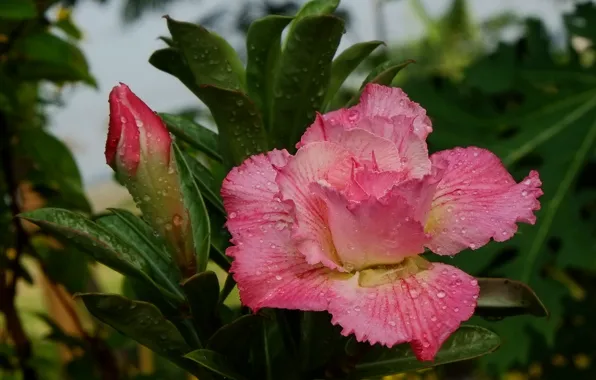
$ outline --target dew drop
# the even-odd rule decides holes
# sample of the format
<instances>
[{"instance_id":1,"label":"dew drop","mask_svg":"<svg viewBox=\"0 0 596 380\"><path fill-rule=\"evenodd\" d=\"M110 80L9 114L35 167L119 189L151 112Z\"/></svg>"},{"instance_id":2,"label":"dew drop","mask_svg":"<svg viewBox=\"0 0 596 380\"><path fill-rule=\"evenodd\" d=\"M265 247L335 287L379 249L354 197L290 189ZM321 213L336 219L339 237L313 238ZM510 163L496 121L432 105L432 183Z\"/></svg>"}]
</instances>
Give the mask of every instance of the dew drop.
<instances>
[{"instance_id":1,"label":"dew drop","mask_svg":"<svg viewBox=\"0 0 596 380\"><path fill-rule=\"evenodd\" d=\"M432 316L431 314L430 320L433 322L437 321L437 317L433 314Z\"/></svg>"},{"instance_id":2,"label":"dew drop","mask_svg":"<svg viewBox=\"0 0 596 380\"><path fill-rule=\"evenodd\" d=\"M282 280L282 277L280 275L276 275L275 277L277 281L278 279L278 281Z\"/></svg>"},{"instance_id":3,"label":"dew drop","mask_svg":"<svg viewBox=\"0 0 596 380\"><path fill-rule=\"evenodd\" d=\"M178 214L175 214L172 220L174 225L178 227L179 226L181 225L183 221L182 217Z\"/></svg>"},{"instance_id":4,"label":"dew drop","mask_svg":"<svg viewBox=\"0 0 596 380\"><path fill-rule=\"evenodd\" d=\"M439 291L436 295L437 297L441 299L445 297L446 295L447 294L443 291Z\"/></svg>"},{"instance_id":5,"label":"dew drop","mask_svg":"<svg viewBox=\"0 0 596 380\"><path fill-rule=\"evenodd\" d=\"M229 218L232 219L236 218L237 217L237 213L233 212L232 211L229 215Z\"/></svg>"},{"instance_id":6,"label":"dew drop","mask_svg":"<svg viewBox=\"0 0 596 380\"><path fill-rule=\"evenodd\" d=\"M470 282L471 285L474 286L478 285L478 281L476 279L472 279Z\"/></svg>"},{"instance_id":7,"label":"dew drop","mask_svg":"<svg viewBox=\"0 0 596 380\"><path fill-rule=\"evenodd\" d=\"M354 311L358 312L362 309L358 306L355 306L354 309Z\"/></svg>"},{"instance_id":8,"label":"dew drop","mask_svg":"<svg viewBox=\"0 0 596 380\"><path fill-rule=\"evenodd\" d=\"M396 326L396 323L394 321L390 321L387 323L391 326Z\"/></svg>"},{"instance_id":9,"label":"dew drop","mask_svg":"<svg viewBox=\"0 0 596 380\"><path fill-rule=\"evenodd\" d=\"M521 193L522 196L525 197L529 194L528 193L526 190L523 190Z\"/></svg>"},{"instance_id":10,"label":"dew drop","mask_svg":"<svg viewBox=\"0 0 596 380\"><path fill-rule=\"evenodd\" d=\"M124 117L121 117L120 120L122 123L126 123L127 121L128 120Z\"/></svg>"},{"instance_id":11,"label":"dew drop","mask_svg":"<svg viewBox=\"0 0 596 380\"><path fill-rule=\"evenodd\" d=\"M143 199L145 202L149 202L151 199L152 198L148 195L145 195L143 198Z\"/></svg>"},{"instance_id":12,"label":"dew drop","mask_svg":"<svg viewBox=\"0 0 596 380\"><path fill-rule=\"evenodd\" d=\"M164 227L167 231L173 230L172 229L172 224L170 223L166 223Z\"/></svg>"},{"instance_id":13,"label":"dew drop","mask_svg":"<svg viewBox=\"0 0 596 380\"><path fill-rule=\"evenodd\" d=\"M455 313L459 312L459 308L457 307L456 306L453 310L455 311L453 312L457 312Z\"/></svg>"}]
</instances>

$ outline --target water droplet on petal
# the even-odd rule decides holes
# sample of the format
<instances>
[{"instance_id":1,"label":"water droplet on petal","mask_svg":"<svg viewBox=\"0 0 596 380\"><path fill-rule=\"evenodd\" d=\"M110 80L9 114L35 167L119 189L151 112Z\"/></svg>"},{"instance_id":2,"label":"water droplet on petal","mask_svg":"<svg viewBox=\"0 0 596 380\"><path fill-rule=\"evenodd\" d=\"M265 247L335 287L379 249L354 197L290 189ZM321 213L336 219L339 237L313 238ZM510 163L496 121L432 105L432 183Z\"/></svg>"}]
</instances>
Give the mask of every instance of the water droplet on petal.
<instances>
[{"instance_id":1,"label":"water droplet on petal","mask_svg":"<svg viewBox=\"0 0 596 380\"><path fill-rule=\"evenodd\" d=\"M229 218L232 219L236 218L237 214L238 213L232 212L229 214Z\"/></svg>"},{"instance_id":2,"label":"water droplet on petal","mask_svg":"<svg viewBox=\"0 0 596 380\"><path fill-rule=\"evenodd\" d=\"M396 326L396 323L394 321L390 321L387 323L391 326Z\"/></svg>"},{"instance_id":3,"label":"water droplet on petal","mask_svg":"<svg viewBox=\"0 0 596 380\"><path fill-rule=\"evenodd\" d=\"M433 314L432 316L431 314L430 320L433 322L437 321L437 317Z\"/></svg>"},{"instance_id":4,"label":"water droplet on petal","mask_svg":"<svg viewBox=\"0 0 596 380\"><path fill-rule=\"evenodd\" d=\"M437 297L441 299L445 297L446 295L447 294L443 291L439 291L436 295Z\"/></svg>"},{"instance_id":5,"label":"water droplet on petal","mask_svg":"<svg viewBox=\"0 0 596 380\"><path fill-rule=\"evenodd\" d=\"M526 190L523 190L521 193L522 196L525 197L529 194L528 193Z\"/></svg>"},{"instance_id":6,"label":"water droplet on petal","mask_svg":"<svg viewBox=\"0 0 596 380\"><path fill-rule=\"evenodd\" d=\"M472 279L470 282L471 285L474 286L478 285L478 281L476 279Z\"/></svg>"},{"instance_id":7,"label":"water droplet on petal","mask_svg":"<svg viewBox=\"0 0 596 380\"><path fill-rule=\"evenodd\" d=\"M275 277L277 281L278 279L278 281L282 280L282 277L280 275L276 275Z\"/></svg>"},{"instance_id":8,"label":"water droplet on petal","mask_svg":"<svg viewBox=\"0 0 596 380\"><path fill-rule=\"evenodd\" d=\"M456 306L453 310L455 311L453 312L457 312L455 313L459 312L459 308L457 307Z\"/></svg>"}]
</instances>

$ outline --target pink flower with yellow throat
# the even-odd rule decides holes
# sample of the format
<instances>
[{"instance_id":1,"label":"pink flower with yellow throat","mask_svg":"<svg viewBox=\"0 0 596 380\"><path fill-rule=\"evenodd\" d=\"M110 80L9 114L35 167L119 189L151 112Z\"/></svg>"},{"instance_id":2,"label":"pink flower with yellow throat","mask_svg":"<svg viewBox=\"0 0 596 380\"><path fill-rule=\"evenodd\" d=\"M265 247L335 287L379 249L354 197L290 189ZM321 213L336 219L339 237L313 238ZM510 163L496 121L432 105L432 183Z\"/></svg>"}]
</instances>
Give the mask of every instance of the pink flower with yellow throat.
<instances>
[{"instance_id":1,"label":"pink flower with yellow throat","mask_svg":"<svg viewBox=\"0 0 596 380\"><path fill-rule=\"evenodd\" d=\"M280 149L251 157L230 172L223 183L222 192L233 244L225 253L234 258L231 270L238 285L242 302L254 311L266 307L330 312L333 323L342 326L344 335L354 334L358 340L390 346L409 341L419 360L432 360L446 338L474 313L479 292L478 283L473 277L450 265L430 262L419 256L427 248L439 255L453 255L467 248L476 249L491 241L506 241L517 231L517 222L534 223L541 183L535 170L518 184L494 154L478 147L458 148L437 152L429 157L425 140L433 128L424 110L400 89L370 84L364 90L358 105L318 116L302 137L295 155Z\"/></svg>"}]
</instances>

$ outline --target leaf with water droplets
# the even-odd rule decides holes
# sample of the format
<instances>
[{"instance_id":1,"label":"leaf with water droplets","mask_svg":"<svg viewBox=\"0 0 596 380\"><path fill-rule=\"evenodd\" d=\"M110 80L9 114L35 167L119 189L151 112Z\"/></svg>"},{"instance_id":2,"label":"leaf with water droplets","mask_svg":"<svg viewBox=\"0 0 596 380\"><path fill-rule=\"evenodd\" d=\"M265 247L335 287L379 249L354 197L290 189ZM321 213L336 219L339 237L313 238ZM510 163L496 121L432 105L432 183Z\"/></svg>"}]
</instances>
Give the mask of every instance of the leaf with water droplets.
<instances>
[{"instance_id":1,"label":"leaf with water droplets","mask_svg":"<svg viewBox=\"0 0 596 380\"><path fill-rule=\"evenodd\" d=\"M158 69L176 77L192 92L198 97L200 94L199 87L196 83L192 73L188 65L184 60L177 49L173 48L166 48L164 49L160 49L152 53L149 59L149 63Z\"/></svg>"},{"instance_id":2,"label":"leaf with water droplets","mask_svg":"<svg viewBox=\"0 0 596 380\"><path fill-rule=\"evenodd\" d=\"M247 34L247 61L246 74L248 95L253 101L263 116L266 128L268 128L268 117L273 95L273 78L276 71L281 53L281 35L283 30L292 19L291 17L275 15L270 15L255 21L251 24Z\"/></svg>"},{"instance_id":3,"label":"leaf with water droplets","mask_svg":"<svg viewBox=\"0 0 596 380\"><path fill-rule=\"evenodd\" d=\"M154 230L143 220L127 210L111 208L112 214L102 215L94 221L112 232L130 245L133 246L139 257L143 258L147 265L146 270L155 281L161 285L176 292L180 293L178 286L180 279L180 273L168 254L168 252L163 240L155 234Z\"/></svg>"},{"instance_id":4,"label":"leaf with water droplets","mask_svg":"<svg viewBox=\"0 0 596 380\"><path fill-rule=\"evenodd\" d=\"M196 274L183 282L182 286L189 302L191 313L196 331L202 343L208 339L218 326L216 315L219 296L219 284L217 276L213 271L206 271L201 273Z\"/></svg>"},{"instance_id":5,"label":"leaf with water droplets","mask_svg":"<svg viewBox=\"0 0 596 380\"><path fill-rule=\"evenodd\" d=\"M529 286L519 281L502 278L478 278L478 283L480 287L480 293L477 307L474 314L485 317L500 318L518 315L528 314L539 317L544 317L548 316L548 311L536 294Z\"/></svg>"},{"instance_id":6,"label":"leaf with water droplets","mask_svg":"<svg viewBox=\"0 0 596 380\"><path fill-rule=\"evenodd\" d=\"M390 85L397 74L404 68L415 61L411 60L407 60L399 62L393 61L387 61L381 64L371 71L371 72L365 79L362 84L358 93L348 102L347 106L355 105L359 99L360 95L366 84L370 83L374 83L384 85Z\"/></svg>"},{"instance_id":7,"label":"leaf with water droplets","mask_svg":"<svg viewBox=\"0 0 596 380\"><path fill-rule=\"evenodd\" d=\"M156 307L150 303L139 301L134 301L119 295L111 294L89 293L85 294L76 294L77 298L81 298L90 313L102 322L112 327L124 335L135 340L160 355L165 357L191 373L197 374L197 367L183 358L191 349L173 323L166 319Z\"/></svg>"},{"instance_id":8,"label":"leaf with water droplets","mask_svg":"<svg viewBox=\"0 0 596 380\"><path fill-rule=\"evenodd\" d=\"M211 171L204 166L199 160L185 153L183 153L185 159L188 164L190 169L196 180L200 191L206 201L223 214L225 212L222 199L220 194L221 182L215 179Z\"/></svg>"},{"instance_id":9,"label":"leaf with water droplets","mask_svg":"<svg viewBox=\"0 0 596 380\"><path fill-rule=\"evenodd\" d=\"M177 47L188 65L197 85L210 85L232 90L240 90L245 88L245 78L244 67L237 54L227 41L215 33L211 32L199 25L174 20L166 16L168 28Z\"/></svg>"},{"instance_id":10,"label":"leaf with water droplets","mask_svg":"<svg viewBox=\"0 0 596 380\"><path fill-rule=\"evenodd\" d=\"M223 355L213 351L205 349L201 349L190 352L185 357L195 362L214 373L218 374L232 380L245 380L246 378L237 372L230 364Z\"/></svg>"},{"instance_id":11,"label":"leaf with water droplets","mask_svg":"<svg viewBox=\"0 0 596 380\"><path fill-rule=\"evenodd\" d=\"M210 223L206 207L203 198L188 164L185 159L182 152L175 142L172 145L180 179L181 190L185 207L187 208L190 216L195 251L197 258L197 272L200 273L206 270L209 257L210 243Z\"/></svg>"},{"instance_id":12,"label":"leaf with water droplets","mask_svg":"<svg viewBox=\"0 0 596 380\"><path fill-rule=\"evenodd\" d=\"M312 0L308 1L300 8L295 17L296 21L308 16L325 15L331 14L336 10L339 5L340 1L338 0Z\"/></svg>"},{"instance_id":13,"label":"leaf with water droplets","mask_svg":"<svg viewBox=\"0 0 596 380\"><path fill-rule=\"evenodd\" d=\"M137 252L136 248L108 230L79 214L68 210L48 208L44 208L20 214L19 217L36 224L44 230L79 248L80 250L89 254L96 260L103 264L124 275L136 278L170 300L179 301L181 297L173 294L154 282L148 274L150 271L148 262Z\"/></svg>"},{"instance_id":14,"label":"leaf with water droplets","mask_svg":"<svg viewBox=\"0 0 596 380\"><path fill-rule=\"evenodd\" d=\"M322 15L320 16L306 16L295 22L292 30L288 33L287 42L282 54L276 75L273 90L274 95L270 117L270 131L278 148L285 148L292 150L300 137L315 118L315 113L320 110L329 82L332 60L341 39L344 29L344 21L334 16Z\"/></svg>"},{"instance_id":15,"label":"leaf with water droplets","mask_svg":"<svg viewBox=\"0 0 596 380\"><path fill-rule=\"evenodd\" d=\"M482 327L469 325L464 325L451 335L443 344L433 361L418 361L409 345L403 344L390 349L380 346L366 347L359 343L359 346L368 351L356 365L354 370L348 374L348 379L354 379L373 378L418 370L454 362L475 358L489 353L497 349L500 344L500 339L495 333Z\"/></svg>"},{"instance_id":16,"label":"leaf with water droplets","mask_svg":"<svg viewBox=\"0 0 596 380\"><path fill-rule=\"evenodd\" d=\"M184 141L215 160L221 161L221 156L218 147L218 138L217 133L187 118L177 115L165 113L159 113L159 115L167 126L168 130L178 138Z\"/></svg>"},{"instance_id":17,"label":"leaf with water droplets","mask_svg":"<svg viewBox=\"0 0 596 380\"><path fill-rule=\"evenodd\" d=\"M355 44L345 50L336 58L333 61L330 81L322 108L325 111L332 101L338 90L351 73L379 46L384 43L381 41L370 41Z\"/></svg>"},{"instance_id":18,"label":"leaf with water droplets","mask_svg":"<svg viewBox=\"0 0 596 380\"><path fill-rule=\"evenodd\" d=\"M212 86L204 86L200 88L201 99L209 108L218 127L220 151L228 168L239 165L249 156L268 151L267 136L264 129L261 117L254 103L243 93Z\"/></svg>"}]
</instances>

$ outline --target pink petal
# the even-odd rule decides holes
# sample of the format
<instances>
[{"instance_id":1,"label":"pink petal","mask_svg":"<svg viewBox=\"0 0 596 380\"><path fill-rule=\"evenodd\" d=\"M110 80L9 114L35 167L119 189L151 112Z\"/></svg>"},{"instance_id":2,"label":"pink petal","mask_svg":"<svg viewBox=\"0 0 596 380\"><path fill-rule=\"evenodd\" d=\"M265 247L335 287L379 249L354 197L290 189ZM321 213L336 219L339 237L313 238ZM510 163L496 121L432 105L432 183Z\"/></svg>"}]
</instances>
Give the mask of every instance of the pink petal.
<instances>
[{"instance_id":1,"label":"pink petal","mask_svg":"<svg viewBox=\"0 0 596 380\"><path fill-rule=\"evenodd\" d=\"M282 202L278 195L279 189L275 181L278 172L272 165L283 167L290 156L287 151L274 150L266 155L256 155L249 158L240 166L232 169L223 182L221 192L225 208L228 215L227 227L231 232L261 225L266 222L268 218L282 219L286 222L294 221L290 214L291 206Z\"/></svg>"},{"instance_id":2,"label":"pink petal","mask_svg":"<svg viewBox=\"0 0 596 380\"><path fill-rule=\"evenodd\" d=\"M231 270L238 284L242 302L254 310L264 307L277 307L307 310L325 310L327 303L326 295L327 289L326 267L308 265L303 256L294 249L290 240L290 232L293 219L291 214L292 207L277 198L279 190L275 181L277 170L273 167L284 167L290 155L285 151L271 151L266 155L258 155L250 157L239 167L233 169L223 182L222 195L228 216L227 227L232 235L233 245L225 253L234 258Z\"/></svg>"},{"instance_id":3,"label":"pink petal","mask_svg":"<svg viewBox=\"0 0 596 380\"><path fill-rule=\"evenodd\" d=\"M336 250L336 255L346 271L351 271L378 265L399 263L406 257L424 252L424 245L428 240L421 223L413 217L414 210L399 193L397 189L390 191L380 199L370 197L360 202L352 202L334 188L321 181L311 184L311 191L319 195L326 205L324 217L327 221L332 240Z\"/></svg>"},{"instance_id":4,"label":"pink petal","mask_svg":"<svg viewBox=\"0 0 596 380\"><path fill-rule=\"evenodd\" d=\"M372 344L378 343L390 347L402 343L409 342L419 360L433 360L442 343L458 328L461 322L470 318L475 308L479 290L477 280L457 268L439 263L433 263L431 268L410 276L398 279L393 282L373 287L360 287L356 276L347 281L337 281L331 286L336 296L331 299L328 311L333 315L332 323L343 326L342 334L346 336L353 333L358 341L366 341Z\"/></svg>"},{"instance_id":5,"label":"pink petal","mask_svg":"<svg viewBox=\"0 0 596 380\"><path fill-rule=\"evenodd\" d=\"M532 171L522 182L516 183L497 156L487 150L475 147L469 147L443 151L431 155L433 165L446 165L445 173L438 185L427 224L426 229L432 236L432 240L428 246L435 254L452 255L468 247L475 249L485 245L492 238L496 241L505 241L512 237L517 230L516 222L535 223L536 218L533 212L541 207L537 198L542 195L541 182L536 171Z\"/></svg>"},{"instance_id":6,"label":"pink petal","mask_svg":"<svg viewBox=\"0 0 596 380\"><path fill-rule=\"evenodd\" d=\"M309 191L309 184L318 181L323 180L340 187L345 185L350 177L352 168L352 158L349 152L336 144L325 142L316 142L298 150L295 156L289 160L287 165L280 170L276 180L280 190L280 194L284 201L294 207L296 222L293 226L292 238L298 250L303 253L310 264L322 263L332 269L339 268L335 250L327 225L324 203L314 194Z\"/></svg>"},{"instance_id":7,"label":"pink petal","mask_svg":"<svg viewBox=\"0 0 596 380\"><path fill-rule=\"evenodd\" d=\"M375 116L379 116L387 118L392 118L396 116L401 117L411 118L414 131L422 140L425 140L428 134L432 132L432 125L430 120L426 115L426 111L417 103L410 100L405 92L399 88L389 87L371 83L366 85L360 99L360 112L368 117Z\"/></svg>"},{"instance_id":8,"label":"pink petal","mask_svg":"<svg viewBox=\"0 0 596 380\"><path fill-rule=\"evenodd\" d=\"M390 140L377 136L366 129L356 127L348 128L349 124L343 124L340 122L334 122L326 121L323 116L317 115L314 123L303 136L302 141L308 141L308 143L319 141L328 141L339 145L347 150L361 162L368 163L377 170L401 170L404 164L400 158L400 154L395 144ZM296 146L301 147L307 144L300 143ZM384 120L378 121L384 123ZM315 139L314 135L318 135Z\"/></svg>"},{"instance_id":9,"label":"pink petal","mask_svg":"<svg viewBox=\"0 0 596 380\"><path fill-rule=\"evenodd\" d=\"M318 115L315 121L306 131L297 147L302 147L313 142L322 141L334 142L349 150L361 161L370 161L373 153L379 170L408 171L413 178L419 178L430 172L431 165L425 140L418 136L413 126L414 119L403 115L388 118L379 116L362 115L358 105L349 109L341 109L322 116Z\"/></svg>"}]
</instances>

